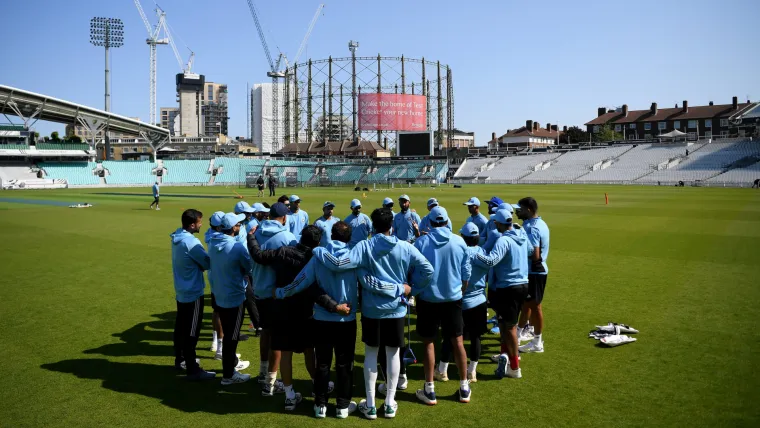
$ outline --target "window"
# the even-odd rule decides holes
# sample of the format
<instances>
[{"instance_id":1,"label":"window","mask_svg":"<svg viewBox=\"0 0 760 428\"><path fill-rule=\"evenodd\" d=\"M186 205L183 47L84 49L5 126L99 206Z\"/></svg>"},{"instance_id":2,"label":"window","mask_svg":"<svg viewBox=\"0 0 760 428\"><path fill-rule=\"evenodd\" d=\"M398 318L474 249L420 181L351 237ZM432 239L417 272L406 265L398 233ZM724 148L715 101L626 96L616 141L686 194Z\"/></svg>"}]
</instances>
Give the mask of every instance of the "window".
<instances>
[{"instance_id":1,"label":"window","mask_svg":"<svg viewBox=\"0 0 760 428\"><path fill-rule=\"evenodd\" d=\"M631 123L629 126L629 129L636 129L636 125L635 123Z\"/></svg>"},{"instance_id":2,"label":"window","mask_svg":"<svg viewBox=\"0 0 760 428\"><path fill-rule=\"evenodd\" d=\"M647 132L644 136L644 138L648 140L652 138L652 134L648 133Z\"/></svg>"},{"instance_id":3,"label":"window","mask_svg":"<svg viewBox=\"0 0 760 428\"><path fill-rule=\"evenodd\" d=\"M680 121L674 121L674 129L680 129Z\"/></svg>"},{"instance_id":4,"label":"window","mask_svg":"<svg viewBox=\"0 0 760 428\"><path fill-rule=\"evenodd\" d=\"M661 130L665 130L667 125L666 122L658 122L658 129Z\"/></svg>"},{"instance_id":5,"label":"window","mask_svg":"<svg viewBox=\"0 0 760 428\"><path fill-rule=\"evenodd\" d=\"M208 95L207 99L210 101L214 100L213 99L213 88L212 86L208 86Z\"/></svg>"},{"instance_id":6,"label":"window","mask_svg":"<svg viewBox=\"0 0 760 428\"><path fill-rule=\"evenodd\" d=\"M594 125L593 127L593 131L594 133L598 133L599 131L599 127L598 125Z\"/></svg>"},{"instance_id":7,"label":"window","mask_svg":"<svg viewBox=\"0 0 760 428\"><path fill-rule=\"evenodd\" d=\"M615 129L616 132L620 132L621 130L621 126L620 124L616 124L614 129Z\"/></svg>"},{"instance_id":8,"label":"window","mask_svg":"<svg viewBox=\"0 0 760 428\"><path fill-rule=\"evenodd\" d=\"M704 122L704 127L710 129L712 128L712 120L710 119L706 119Z\"/></svg>"},{"instance_id":9,"label":"window","mask_svg":"<svg viewBox=\"0 0 760 428\"><path fill-rule=\"evenodd\" d=\"M720 126L723 127L727 127L729 126L728 119L720 119Z\"/></svg>"},{"instance_id":10,"label":"window","mask_svg":"<svg viewBox=\"0 0 760 428\"><path fill-rule=\"evenodd\" d=\"M627 139L632 140L636 139L637 137L635 133L630 133L628 134L627 135Z\"/></svg>"},{"instance_id":11,"label":"window","mask_svg":"<svg viewBox=\"0 0 760 428\"><path fill-rule=\"evenodd\" d=\"M696 120L689 120L688 123L688 128L691 129L696 129L698 126L698 121Z\"/></svg>"},{"instance_id":12,"label":"window","mask_svg":"<svg viewBox=\"0 0 760 428\"><path fill-rule=\"evenodd\" d=\"M644 129L647 130L651 130L651 123L645 123L644 125Z\"/></svg>"},{"instance_id":13,"label":"window","mask_svg":"<svg viewBox=\"0 0 760 428\"><path fill-rule=\"evenodd\" d=\"M711 131L707 131L704 133L704 137L710 139L708 138L712 138L712 133Z\"/></svg>"}]
</instances>

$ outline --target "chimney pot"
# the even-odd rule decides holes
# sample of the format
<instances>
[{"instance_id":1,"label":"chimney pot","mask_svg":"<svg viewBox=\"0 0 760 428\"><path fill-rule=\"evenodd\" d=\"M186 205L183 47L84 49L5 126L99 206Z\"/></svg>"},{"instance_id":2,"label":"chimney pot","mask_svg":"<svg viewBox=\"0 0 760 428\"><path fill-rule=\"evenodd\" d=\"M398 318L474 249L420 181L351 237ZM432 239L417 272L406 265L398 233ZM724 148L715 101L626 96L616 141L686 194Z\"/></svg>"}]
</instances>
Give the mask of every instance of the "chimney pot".
<instances>
[{"instance_id":1,"label":"chimney pot","mask_svg":"<svg viewBox=\"0 0 760 428\"><path fill-rule=\"evenodd\" d=\"M628 116L628 108L627 104L624 104L622 107L623 116L626 117Z\"/></svg>"},{"instance_id":2,"label":"chimney pot","mask_svg":"<svg viewBox=\"0 0 760 428\"><path fill-rule=\"evenodd\" d=\"M496 139L496 133L494 132L492 132L492 141L495 141Z\"/></svg>"},{"instance_id":3,"label":"chimney pot","mask_svg":"<svg viewBox=\"0 0 760 428\"><path fill-rule=\"evenodd\" d=\"M709 104L709 106L713 106L714 105L713 101L710 101Z\"/></svg>"},{"instance_id":4,"label":"chimney pot","mask_svg":"<svg viewBox=\"0 0 760 428\"><path fill-rule=\"evenodd\" d=\"M563 132L567 132L568 128L567 126L563 126Z\"/></svg>"},{"instance_id":5,"label":"chimney pot","mask_svg":"<svg viewBox=\"0 0 760 428\"><path fill-rule=\"evenodd\" d=\"M552 124L548 123L546 125L546 130L549 131L551 130L551 125Z\"/></svg>"},{"instance_id":6,"label":"chimney pot","mask_svg":"<svg viewBox=\"0 0 760 428\"><path fill-rule=\"evenodd\" d=\"M530 132L533 128L533 121L531 120L526 120L526 130Z\"/></svg>"},{"instance_id":7,"label":"chimney pot","mask_svg":"<svg viewBox=\"0 0 760 428\"><path fill-rule=\"evenodd\" d=\"M552 124L551 129L554 132L558 132L558 127L559 129L558 125L553 125Z\"/></svg>"},{"instance_id":8,"label":"chimney pot","mask_svg":"<svg viewBox=\"0 0 760 428\"><path fill-rule=\"evenodd\" d=\"M651 104L650 110L653 115L656 115L658 110L658 107L656 102L655 102Z\"/></svg>"},{"instance_id":9,"label":"chimney pot","mask_svg":"<svg viewBox=\"0 0 760 428\"><path fill-rule=\"evenodd\" d=\"M533 130L536 131L539 129L539 123L538 121L534 121L533 124Z\"/></svg>"},{"instance_id":10,"label":"chimney pot","mask_svg":"<svg viewBox=\"0 0 760 428\"><path fill-rule=\"evenodd\" d=\"M598 110L598 117L603 115L607 113L607 111L606 107L599 107Z\"/></svg>"},{"instance_id":11,"label":"chimney pot","mask_svg":"<svg viewBox=\"0 0 760 428\"><path fill-rule=\"evenodd\" d=\"M737 109L738 107L738 97L734 96L732 100L732 105L733 109Z\"/></svg>"},{"instance_id":12,"label":"chimney pot","mask_svg":"<svg viewBox=\"0 0 760 428\"><path fill-rule=\"evenodd\" d=\"M686 100L684 100L682 105L683 111L684 113L688 113L688 101Z\"/></svg>"}]
</instances>

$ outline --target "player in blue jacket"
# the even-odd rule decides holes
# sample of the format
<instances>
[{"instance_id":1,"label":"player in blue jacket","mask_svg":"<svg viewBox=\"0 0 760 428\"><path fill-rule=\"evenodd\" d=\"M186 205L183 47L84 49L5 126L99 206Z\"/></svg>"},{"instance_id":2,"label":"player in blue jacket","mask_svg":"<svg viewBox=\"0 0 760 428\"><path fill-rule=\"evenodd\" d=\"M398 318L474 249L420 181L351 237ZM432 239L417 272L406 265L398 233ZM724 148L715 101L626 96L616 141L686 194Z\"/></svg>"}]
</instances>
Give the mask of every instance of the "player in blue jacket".
<instances>
[{"instance_id":1,"label":"player in blue jacket","mask_svg":"<svg viewBox=\"0 0 760 428\"><path fill-rule=\"evenodd\" d=\"M377 357L380 344L384 345L388 367L386 371L387 381L385 406L383 406L385 417L395 417L398 407L395 398L401 363L400 349L404 344L404 318L408 309L402 299L402 295L410 290L406 284L410 274L414 269L415 285L420 290L428 285L433 274L433 267L418 250L411 245L391 235L393 217L390 209L382 208L373 211L371 217L376 233L372 238L358 243L344 258L337 258L324 248L314 249L314 258L331 270L339 271L359 268L364 270L359 275L364 281L362 285L362 340L365 344L364 374L367 398L359 403L359 410L367 419L376 419L375 390L378 372L378 362Z\"/></svg>"},{"instance_id":2,"label":"player in blue jacket","mask_svg":"<svg viewBox=\"0 0 760 428\"><path fill-rule=\"evenodd\" d=\"M353 199L350 203L351 214L345 218L345 222L348 223L352 231L351 239L348 244L348 248L352 248L357 244L363 240L368 239L371 235L373 229L371 219L366 214L361 213L362 207L361 201L358 199Z\"/></svg>"},{"instance_id":3,"label":"player in blue jacket","mask_svg":"<svg viewBox=\"0 0 760 428\"><path fill-rule=\"evenodd\" d=\"M289 199L290 205L290 211L288 215L288 226L291 233L295 236L297 241L300 241L301 232L305 226L309 225L309 216L307 212L300 208L301 198L296 195L291 195Z\"/></svg>"},{"instance_id":4,"label":"player in blue jacket","mask_svg":"<svg viewBox=\"0 0 760 428\"><path fill-rule=\"evenodd\" d=\"M434 390L435 352L433 342L440 326L442 340L451 342L460 377L459 402L468 403L471 398L471 392L467 378L466 356L462 339L463 332L462 303L463 290L467 289L471 273L471 265L465 241L460 237L453 234L446 226L449 220L447 211L439 206L431 210L428 216L432 230L415 242L415 246L431 264L434 272L429 286L423 289L413 287L412 294L417 295L417 333L422 339L426 350L423 359L425 378L424 388L417 391L416 395L419 400L428 405L434 405L438 402Z\"/></svg>"},{"instance_id":5,"label":"player in blue jacket","mask_svg":"<svg viewBox=\"0 0 760 428\"><path fill-rule=\"evenodd\" d=\"M329 244L331 237L332 226L341 219L333 215L335 204L330 201L326 201L323 205L323 215L316 220L314 224L322 230L322 239L320 243L320 247L325 247Z\"/></svg>"},{"instance_id":6,"label":"player in blue jacket","mask_svg":"<svg viewBox=\"0 0 760 428\"><path fill-rule=\"evenodd\" d=\"M421 221L420 216L415 212L410 209L410 198L406 195L401 195L399 198L399 203L401 210L399 213L395 214L393 221L393 235L399 239L412 244L420 235L419 225Z\"/></svg>"},{"instance_id":7,"label":"player in blue jacket","mask_svg":"<svg viewBox=\"0 0 760 428\"><path fill-rule=\"evenodd\" d=\"M184 363L188 378L194 380L202 380L215 378L216 373L203 370L196 361L196 348L202 323L204 303L204 294L205 284L203 271L208 270L210 265L209 258L200 241L193 235L199 232L202 226L202 212L192 209L184 211L181 218L182 226L171 234L172 242L172 264L177 310L174 332L175 367L181 369Z\"/></svg>"}]
</instances>

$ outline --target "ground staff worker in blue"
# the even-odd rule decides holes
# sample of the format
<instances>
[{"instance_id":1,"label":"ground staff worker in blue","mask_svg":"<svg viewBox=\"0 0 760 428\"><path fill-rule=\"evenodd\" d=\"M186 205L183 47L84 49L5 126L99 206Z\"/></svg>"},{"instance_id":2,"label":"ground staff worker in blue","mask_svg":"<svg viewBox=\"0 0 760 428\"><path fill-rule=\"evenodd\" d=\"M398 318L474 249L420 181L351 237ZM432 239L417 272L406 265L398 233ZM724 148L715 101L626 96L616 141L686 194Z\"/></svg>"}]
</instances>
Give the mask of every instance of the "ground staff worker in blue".
<instances>
[{"instance_id":1,"label":"ground staff worker in blue","mask_svg":"<svg viewBox=\"0 0 760 428\"><path fill-rule=\"evenodd\" d=\"M199 232L202 226L202 212L192 209L184 211L181 218L182 226L171 234L172 244L172 262L174 285L176 296L177 311L174 330L175 367L181 369L184 363L188 378L194 380L213 379L217 373L204 371L196 361L196 348L202 323L204 304L204 294L205 284L203 271L209 269L210 263L209 256L198 239L193 235Z\"/></svg>"}]
</instances>

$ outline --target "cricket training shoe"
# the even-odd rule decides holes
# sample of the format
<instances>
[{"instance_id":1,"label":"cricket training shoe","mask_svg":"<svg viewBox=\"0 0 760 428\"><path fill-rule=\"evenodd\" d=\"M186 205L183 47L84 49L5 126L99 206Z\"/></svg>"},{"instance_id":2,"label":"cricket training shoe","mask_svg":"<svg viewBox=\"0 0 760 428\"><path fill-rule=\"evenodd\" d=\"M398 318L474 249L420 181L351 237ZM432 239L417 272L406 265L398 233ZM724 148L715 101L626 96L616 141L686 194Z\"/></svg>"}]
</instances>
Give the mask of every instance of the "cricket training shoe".
<instances>
[{"instance_id":1,"label":"cricket training shoe","mask_svg":"<svg viewBox=\"0 0 760 428\"><path fill-rule=\"evenodd\" d=\"M502 354L498 358L497 367L495 371L495 376L499 379L501 379L506 376L508 365L509 367L507 356Z\"/></svg>"},{"instance_id":2,"label":"cricket training shoe","mask_svg":"<svg viewBox=\"0 0 760 428\"><path fill-rule=\"evenodd\" d=\"M349 404L348 408L342 409L340 409L336 408L336 418L343 419L347 418L349 414L353 413L357 410L357 406L356 402L352 401Z\"/></svg>"},{"instance_id":3,"label":"cricket training shoe","mask_svg":"<svg viewBox=\"0 0 760 428\"><path fill-rule=\"evenodd\" d=\"M449 379L446 372L438 372L440 371L436 370L434 372L434 377L435 381L445 382L449 381Z\"/></svg>"},{"instance_id":4,"label":"cricket training shoe","mask_svg":"<svg viewBox=\"0 0 760 428\"><path fill-rule=\"evenodd\" d=\"M430 406L437 404L436 396L434 391L430 392L426 392L423 386L423 389L418 389L416 392L416 397L422 402Z\"/></svg>"},{"instance_id":5,"label":"cricket training shoe","mask_svg":"<svg viewBox=\"0 0 760 428\"><path fill-rule=\"evenodd\" d=\"M542 353L544 352L544 348L543 343L538 342L534 340L527 344L519 347L519 352L524 353Z\"/></svg>"},{"instance_id":6,"label":"cricket training shoe","mask_svg":"<svg viewBox=\"0 0 760 428\"><path fill-rule=\"evenodd\" d=\"M459 402L464 403L469 403L471 398L472 392L471 388L466 389L466 390L460 387L458 392L459 398Z\"/></svg>"},{"instance_id":7,"label":"cricket training shoe","mask_svg":"<svg viewBox=\"0 0 760 428\"><path fill-rule=\"evenodd\" d=\"M373 420L377 419L377 411L376 407L369 407L367 404L366 399L362 399L358 405L358 409L360 412L366 419Z\"/></svg>"},{"instance_id":8,"label":"cricket training shoe","mask_svg":"<svg viewBox=\"0 0 760 428\"><path fill-rule=\"evenodd\" d=\"M326 416L326 406L322 406L314 405L314 413L316 418L325 418Z\"/></svg>"},{"instance_id":9,"label":"cricket training shoe","mask_svg":"<svg viewBox=\"0 0 760 428\"><path fill-rule=\"evenodd\" d=\"M294 410L298 404L302 401L302 396L301 394L296 392L294 397L290 398L289 399L286 395L285 404L285 410L290 411Z\"/></svg>"},{"instance_id":10,"label":"cricket training shoe","mask_svg":"<svg viewBox=\"0 0 760 428\"><path fill-rule=\"evenodd\" d=\"M384 413L384 417L387 418L395 418L395 417L397 413L398 405L399 404L395 403L391 405L387 403L383 405Z\"/></svg>"},{"instance_id":11,"label":"cricket training shoe","mask_svg":"<svg viewBox=\"0 0 760 428\"><path fill-rule=\"evenodd\" d=\"M221 381L221 385L226 386L234 384L243 383L248 381L252 377L248 374L242 374L234 370L233 376L230 378L223 378Z\"/></svg>"}]
</instances>

